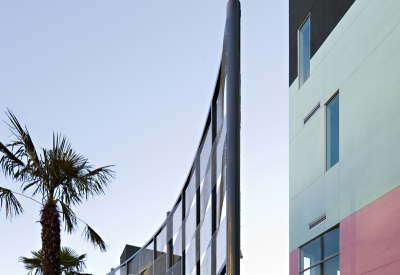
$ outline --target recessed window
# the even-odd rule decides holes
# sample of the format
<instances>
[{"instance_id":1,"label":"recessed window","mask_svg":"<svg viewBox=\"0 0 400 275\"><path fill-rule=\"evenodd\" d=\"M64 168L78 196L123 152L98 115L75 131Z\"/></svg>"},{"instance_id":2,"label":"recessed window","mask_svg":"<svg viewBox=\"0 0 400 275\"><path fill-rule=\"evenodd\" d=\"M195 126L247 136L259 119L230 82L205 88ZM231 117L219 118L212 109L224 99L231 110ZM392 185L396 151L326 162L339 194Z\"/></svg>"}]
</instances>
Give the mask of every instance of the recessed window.
<instances>
[{"instance_id":1,"label":"recessed window","mask_svg":"<svg viewBox=\"0 0 400 275\"><path fill-rule=\"evenodd\" d=\"M339 228L335 228L329 231L322 235L300 248L300 275L318 275L322 274L329 275L340 275L339 236Z\"/></svg>"},{"instance_id":2,"label":"recessed window","mask_svg":"<svg viewBox=\"0 0 400 275\"><path fill-rule=\"evenodd\" d=\"M299 44L298 51L299 49L299 83L300 87L304 84L309 77L310 75L310 15L303 24L299 30L299 36L298 40Z\"/></svg>"},{"instance_id":3,"label":"recessed window","mask_svg":"<svg viewBox=\"0 0 400 275\"><path fill-rule=\"evenodd\" d=\"M326 170L328 170L333 166L339 161L339 93L327 103L326 108Z\"/></svg>"}]
</instances>

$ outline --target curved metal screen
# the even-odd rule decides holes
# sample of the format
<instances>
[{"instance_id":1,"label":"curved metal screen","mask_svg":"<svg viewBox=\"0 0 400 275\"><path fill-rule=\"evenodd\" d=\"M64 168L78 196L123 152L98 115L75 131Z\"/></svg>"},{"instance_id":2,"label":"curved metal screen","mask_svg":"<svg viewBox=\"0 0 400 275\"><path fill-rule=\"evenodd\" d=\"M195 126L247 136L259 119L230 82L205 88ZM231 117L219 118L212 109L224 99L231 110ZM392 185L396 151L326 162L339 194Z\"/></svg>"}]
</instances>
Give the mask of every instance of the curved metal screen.
<instances>
[{"instance_id":1,"label":"curved metal screen","mask_svg":"<svg viewBox=\"0 0 400 275\"><path fill-rule=\"evenodd\" d=\"M228 200L227 183L228 169L238 168L238 164L227 167L227 148L239 148L239 139L232 139L231 146L227 146L228 134L234 132L226 128L233 123L240 129L240 121L229 121L227 113L238 112L240 119L240 82L236 79L239 89L239 99L238 108L229 109L226 107L236 104L227 104L227 85L232 82L227 81L228 66L226 61L231 58L231 53L227 54L226 48L231 47L227 38L230 29L228 25L232 23L229 18L229 2L228 5L228 14L221 65L201 140L188 176L183 188L174 206L156 234L134 255L107 275L221 275L227 273L227 263L229 253L234 254L231 250L240 249L228 245L228 218L240 221L236 210L231 213L227 210L232 208L232 204L227 207ZM235 232L240 232L240 224L234 223L230 226L236 226ZM234 158L240 158L239 152L234 150ZM237 240L240 244L240 236L234 235ZM237 188L233 192L238 193L241 191ZM239 274L239 269L231 274ZM234 257L235 261L239 261L239 257ZM232 178L238 178L237 173ZM240 180L233 179L232 183Z\"/></svg>"}]
</instances>

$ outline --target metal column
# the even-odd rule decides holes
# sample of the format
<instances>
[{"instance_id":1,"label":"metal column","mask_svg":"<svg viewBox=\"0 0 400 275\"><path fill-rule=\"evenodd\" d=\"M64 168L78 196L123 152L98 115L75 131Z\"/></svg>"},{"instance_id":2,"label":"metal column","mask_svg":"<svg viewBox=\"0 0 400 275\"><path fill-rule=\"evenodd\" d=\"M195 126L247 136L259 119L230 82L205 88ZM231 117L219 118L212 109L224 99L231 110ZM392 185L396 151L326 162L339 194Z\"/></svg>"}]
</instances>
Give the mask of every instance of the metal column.
<instances>
[{"instance_id":1,"label":"metal column","mask_svg":"<svg viewBox=\"0 0 400 275\"><path fill-rule=\"evenodd\" d=\"M240 4L239 0L229 0L227 7L227 23L226 50L227 74L226 84L227 98L227 109L226 113L227 125L226 155L227 171L227 275L240 275L240 125L241 121L240 112L240 41Z\"/></svg>"}]
</instances>

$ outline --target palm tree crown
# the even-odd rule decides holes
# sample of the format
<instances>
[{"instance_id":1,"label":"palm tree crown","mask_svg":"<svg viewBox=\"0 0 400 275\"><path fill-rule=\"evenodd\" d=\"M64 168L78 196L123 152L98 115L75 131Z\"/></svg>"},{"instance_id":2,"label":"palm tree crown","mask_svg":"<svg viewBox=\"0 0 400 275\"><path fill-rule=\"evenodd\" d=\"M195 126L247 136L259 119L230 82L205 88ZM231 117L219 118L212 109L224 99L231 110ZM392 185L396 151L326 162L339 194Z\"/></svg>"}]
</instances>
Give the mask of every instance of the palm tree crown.
<instances>
[{"instance_id":1,"label":"palm tree crown","mask_svg":"<svg viewBox=\"0 0 400 275\"><path fill-rule=\"evenodd\" d=\"M86 267L85 262L87 255L85 254L79 255L72 249L68 247L62 247L60 251L61 271L63 275L89 275L91 274L82 273ZM32 251L33 258L24 257L20 257L20 261L24 264L25 269L29 271L28 275L30 274L37 275L43 275L42 268L42 264L43 254L41 249L38 251Z\"/></svg>"},{"instance_id":2,"label":"palm tree crown","mask_svg":"<svg viewBox=\"0 0 400 275\"><path fill-rule=\"evenodd\" d=\"M27 128L21 126L14 114L9 109L7 115L10 121L9 127L15 139L5 145L0 142L0 152L2 156L0 160L0 168L5 176L21 183L21 188L23 193L30 189L32 197L39 196L43 207L40 214L41 218L42 231L43 275L55 274L60 275L59 264L60 238L60 213L67 233L72 233L77 227L77 218L71 207L80 205L85 200L92 196L104 194L104 189L114 176L114 172L107 166L96 168L89 164L88 159L74 151L67 138L59 134L53 134L52 149L41 149L39 154L33 143ZM0 211L4 204L7 219L23 213L23 208L11 190L0 187ZM90 226L86 224L83 234L85 238L103 251L107 249L102 239Z\"/></svg>"}]
</instances>

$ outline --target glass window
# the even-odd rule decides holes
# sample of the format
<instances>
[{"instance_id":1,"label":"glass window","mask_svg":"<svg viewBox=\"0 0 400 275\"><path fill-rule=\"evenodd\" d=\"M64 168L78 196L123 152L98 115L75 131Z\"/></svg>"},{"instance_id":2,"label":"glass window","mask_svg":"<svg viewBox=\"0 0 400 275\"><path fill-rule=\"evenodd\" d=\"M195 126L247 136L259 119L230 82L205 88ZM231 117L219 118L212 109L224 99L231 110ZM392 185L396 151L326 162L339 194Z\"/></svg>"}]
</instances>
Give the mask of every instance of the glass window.
<instances>
[{"instance_id":1,"label":"glass window","mask_svg":"<svg viewBox=\"0 0 400 275\"><path fill-rule=\"evenodd\" d=\"M299 83L300 87L304 84L309 77L310 75L310 18L309 16L299 30L299 36L298 40L299 44L298 51L299 49Z\"/></svg>"},{"instance_id":2,"label":"glass window","mask_svg":"<svg viewBox=\"0 0 400 275\"><path fill-rule=\"evenodd\" d=\"M306 245L302 247L300 255L302 260L301 261L301 265L300 267L302 270L308 268L313 265L321 261L322 259L322 253L321 249L322 245L322 239L323 238L319 237L318 238L314 240Z\"/></svg>"},{"instance_id":3,"label":"glass window","mask_svg":"<svg viewBox=\"0 0 400 275\"><path fill-rule=\"evenodd\" d=\"M326 106L326 170L328 170L339 161L339 94L338 94L331 100L330 100Z\"/></svg>"},{"instance_id":4,"label":"glass window","mask_svg":"<svg viewBox=\"0 0 400 275\"><path fill-rule=\"evenodd\" d=\"M324 274L321 271L322 265L318 265L314 267L305 271L302 273L299 274L303 275L319 275Z\"/></svg>"},{"instance_id":5,"label":"glass window","mask_svg":"<svg viewBox=\"0 0 400 275\"><path fill-rule=\"evenodd\" d=\"M340 275L339 250L339 228L335 228L327 232L300 248L300 275Z\"/></svg>"},{"instance_id":6,"label":"glass window","mask_svg":"<svg viewBox=\"0 0 400 275\"><path fill-rule=\"evenodd\" d=\"M336 228L324 234L323 237L324 249L323 254L326 256L324 257L328 256L333 255L339 252L339 228Z\"/></svg>"},{"instance_id":7,"label":"glass window","mask_svg":"<svg viewBox=\"0 0 400 275\"><path fill-rule=\"evenodd\" d=\"M324 262L322 266L322 267L324 271L323 275L340 275L340 262L339 256L337 256L325 262Z\"/></svg>"}]
</instances>

